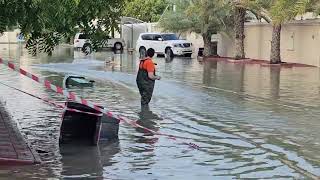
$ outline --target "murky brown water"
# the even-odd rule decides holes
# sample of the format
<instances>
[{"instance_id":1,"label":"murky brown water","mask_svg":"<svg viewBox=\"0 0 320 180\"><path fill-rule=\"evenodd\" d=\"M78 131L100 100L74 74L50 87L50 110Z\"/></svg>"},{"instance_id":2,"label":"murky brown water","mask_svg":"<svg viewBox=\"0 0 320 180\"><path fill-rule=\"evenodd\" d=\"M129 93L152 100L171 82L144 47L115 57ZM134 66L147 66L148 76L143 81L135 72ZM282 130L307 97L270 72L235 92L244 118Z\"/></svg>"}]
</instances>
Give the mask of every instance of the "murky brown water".
<instances>
[{"instance_id":1,"label":"murky brown water","mask_svg":"<svg viewBox=\"0 0 320 180\"><path fill-rule=\"evenodd\" d=\"M135 83L135 74L138 61L135 55L119 54L104 52L87 57L69 47L61 47L51 58L44 55L32 57L16 45L0 45L1 57L11 57L25 69L48 79L60 86L65 75L70 73L84 75L96 80L95 88L73 89L81 96L103 105L132 119L137 119L145 126L158 131L183 137L201 147L198 151L163 137L151 136L126 124L121 125L119 133L119 141L101 144L97 147L82 147L66 146L59 148L58 142L61 111L34 98L0 85L1 99L19 125L21 130L35 148L48 152L40 154L43 164L29 167L0 167L0 179L54 178L61 179L211 179L311 179L320 176L320 110L319 106L320 92L320 72L318 68L268 68L257 65L242 65L211 61L199 62L195 59L176 58L169 62L162 58L156 58L158 72L163 78L156 86L151 108L156 117L140 117L139 96ZM62 103L64 98L17 74L0 65L0 78L2 82L40 96L49 98ZM104 63L111 60L113 56L115 63Z\"/></svg>"}]
</instances>

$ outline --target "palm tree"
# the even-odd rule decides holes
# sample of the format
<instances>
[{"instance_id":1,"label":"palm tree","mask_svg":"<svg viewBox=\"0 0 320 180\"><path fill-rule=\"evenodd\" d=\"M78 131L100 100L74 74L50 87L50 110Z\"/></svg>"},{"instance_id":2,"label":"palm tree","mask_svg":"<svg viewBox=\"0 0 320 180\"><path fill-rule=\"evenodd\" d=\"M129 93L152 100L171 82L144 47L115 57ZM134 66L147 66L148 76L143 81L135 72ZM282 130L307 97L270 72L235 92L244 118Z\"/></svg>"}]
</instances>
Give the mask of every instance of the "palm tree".
<instances>
[{"instance_id":1,"label":"palm tree","mask_svg":"<svg viewBox=\"0 0 320 180\"><path fill-rule=\"evenodd\" d=\"M231 3L234 13L234 19L235 17L234 23L235 43L235 51L234 58L237 59L244 59L245 57L244 42L245 37L244 32L244 24L246 20L246 15L247 11L249 11L255 15L257 19L265 19L269 23L269 19L262 13L261 9L265 7L266 7L266 1L264 0L232 0Z\"/></svg>"},{"instance_id":2,"label":"palm tree","mask_svg":"<svg viewBox=\"0 0 320 180\"><path fill-rule=\"evenodd\" d=\"M280 49L281 31L281 30L283 23L293 20L297 15L302 14L304 13L306 9L308 4L310 4L310 0L255 0L255 4L257 5L258 9L258 13L265 15L265 17L269 18L270 22L272 25L272 39L271 43L270 62L272 64L277 64L281 63Z\"/></svg>"},{"instance_id":3,"label":"palm tree","mask_svg":"<svg viewBox=\"0 0 320 180\"><path fill-rule=\"evenodd\" d=\"M244 57L243 45L244 35L244 29L245 14L245 10L251 11L252 13L261 18L272 24L273 31L272 32L271 51L270 56L270 63L275 64L281 63L280 48L281 34L282 24L289 21L294 19L298 15L304 13L308 5L313 4L319 4L317 0L232 0L235 7L235 17L236 15L235 30L236 36L235 43L235 47L236 51L235 56L236 59L240 59ZM315 12L318 9L314 9Z\"/></svg>"},{"instance_id":4,"label":"palm tree","mask_svg":"<svg viewBox=\"0 0 320 180\"><path fill-rule=\"evenodd\" d=\"M246 13L246 9L243 5L241 1L242 0L235 0L234 3L234 12L235 24L234 28L235 34L235 59L243 59L245 58L244 43L244 37L245 39L244 30L244 26Z\"/></svg>"},{"instance_id":5,"label":"palm tree","mask_svg":"<svg viewBox=\"0 0 320 180\"><path fill-rule=\"evenodd\" d=\"M277 64L281 63L281 52L280 50L281 30L283 23L287 22L294 19L297 15L302 14L305 12L307 6L310 2L310 0L267 0L269 3L269 7L270 8L266 9L261 8L261 11L265 12L270 17L273 30L272 33L271 49L270 58L270 63L273 64Z\"/></svg>"}]
</instances>

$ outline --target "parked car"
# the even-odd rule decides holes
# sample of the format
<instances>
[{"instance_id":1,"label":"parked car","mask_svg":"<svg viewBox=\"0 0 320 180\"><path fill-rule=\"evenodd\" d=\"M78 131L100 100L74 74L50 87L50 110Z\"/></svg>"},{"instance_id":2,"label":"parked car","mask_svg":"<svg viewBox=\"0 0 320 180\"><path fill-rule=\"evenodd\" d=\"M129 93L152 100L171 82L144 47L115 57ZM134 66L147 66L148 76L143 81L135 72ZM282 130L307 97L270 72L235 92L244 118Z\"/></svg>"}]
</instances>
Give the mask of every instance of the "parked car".
<instances>
[{"instance_id":1,"label":"parked car","mask_svg":"<svg viewBox=\"0 0 320 180\"><path fill-rule=\"evenodd\" d=\"M86 48L86 46L92 47L91 46L90 40L86 34L82 33L78 33L75 35L74 42L74 48ZM119 38L112 38L106 37L107 41L106 42L103 46L105 48L113 48L115 50L122 50L125 44L123 39Z\"/></svg>"},{"instance_id":2,"label":"parked car","mask_svg":"<svg viewBox=\"0 0 320 180\"><path fill-rule=\"evenodd\" d=\"M175 56L175 55L182 56L191 57L193 52L192 43L186 40L181 40L175 35L177 34L169 33L141 33L137 41L136 50L140 55L140 57L145 57L146 55L146 50L150 48L153 48L158 55L164 55L171 58Z\"/></svg>"}]
</instances>

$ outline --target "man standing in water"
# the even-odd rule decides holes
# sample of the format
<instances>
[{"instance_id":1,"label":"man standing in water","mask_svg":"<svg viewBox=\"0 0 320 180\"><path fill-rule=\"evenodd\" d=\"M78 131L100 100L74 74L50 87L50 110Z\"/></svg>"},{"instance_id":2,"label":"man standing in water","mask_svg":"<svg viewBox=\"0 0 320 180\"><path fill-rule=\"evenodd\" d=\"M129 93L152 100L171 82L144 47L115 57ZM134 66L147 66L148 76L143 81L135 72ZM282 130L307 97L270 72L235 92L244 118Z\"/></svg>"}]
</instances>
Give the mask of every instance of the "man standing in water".
<instances>
[{"instance_id":1,"label":"man standing in water","mask_svg":"<svg viewBox=\"0 0 320 180\"><path fill-rule=\"evenodd\" d=\"M140 60L139 68L136 80L139 90L141 97L141 108L145 110L148 110L149 106L148 105L152 97L154 87L155 83L155 80L159 80L162 78L161 77L156 75L155 70L155 65L152 60L152 56L153 57L155 53L154 49L151 48L147 50L147 57L143 59Z\"/></svg>"}]
</instances>

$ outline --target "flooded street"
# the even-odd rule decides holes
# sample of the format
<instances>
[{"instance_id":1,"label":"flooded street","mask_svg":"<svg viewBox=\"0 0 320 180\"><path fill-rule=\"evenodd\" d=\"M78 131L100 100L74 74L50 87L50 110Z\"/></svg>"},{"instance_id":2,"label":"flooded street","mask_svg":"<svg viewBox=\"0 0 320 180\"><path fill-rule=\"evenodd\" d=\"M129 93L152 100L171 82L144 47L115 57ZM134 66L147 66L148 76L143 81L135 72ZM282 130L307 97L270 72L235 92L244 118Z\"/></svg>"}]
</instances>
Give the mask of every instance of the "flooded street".
<instances>
[{"instance_id":1,"label":"flooded street","mask_svg":"<svg viewBox=\"0 0 320 180\"><path fill-rule=\"evenodd\" d=\"M17 123L21 131L40 154L43 163L39 165L20 167L0 167L0 179L26 179L30 178L41 179L47 178L68 179L90 178L95 179L204 179L308 179L317 179L320 175L320 103L320 69L313 67L279 68L248 64L234 64L221 61L199 61L194 58L176 58L168 62L163 58L155 58L158 74L162 77L161 81L157 81L153 98L151 104L152 116L140 116L140 96L136 86L135 77L139 61L136 55L124 54L116 54L106 51L87 56L66 46L59 47L52 57L41 55L33 57L18 45L0 45L0 54L4 59L14 61L28 71L52 81L54 85L62 86L63 78L68 74L76 74L85 76L96 81L94 88L73 89L79 96L100 104L112 111L134 120L138 120L138 123L153 130L177 136L200 146L198 150L161 136L151 135L124 123L119 126L119 141L99 144L99 147L77 146L64 146L60 148L58 142L62 111L35 98L9 88L0 84L1 99ZM59 103L65 103L65 98L45 88L29 79L9 70L4 65L0 65L0 82Z\"/></svg>"}]
</instances>

